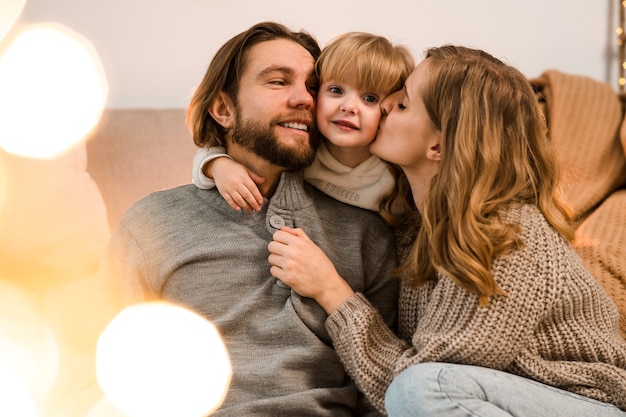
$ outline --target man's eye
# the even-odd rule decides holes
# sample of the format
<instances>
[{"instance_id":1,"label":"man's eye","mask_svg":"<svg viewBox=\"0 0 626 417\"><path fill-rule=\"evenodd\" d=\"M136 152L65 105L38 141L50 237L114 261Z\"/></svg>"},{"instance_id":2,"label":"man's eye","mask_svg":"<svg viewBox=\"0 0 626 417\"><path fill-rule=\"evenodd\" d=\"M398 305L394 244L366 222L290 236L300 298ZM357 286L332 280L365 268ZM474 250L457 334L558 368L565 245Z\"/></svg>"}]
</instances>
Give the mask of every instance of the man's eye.
<instances>
[{"instance_id":1,"label":"man's eye","mask_svg":"<svg viewBox=\"0 0 626 417\"><path fill-rule=\"evenodd\" d=\"M280 80L271 80L270 79L269 84L278 85L286 85L286 82L284 80L278 79Z\"/></svg>"}]
</instances>

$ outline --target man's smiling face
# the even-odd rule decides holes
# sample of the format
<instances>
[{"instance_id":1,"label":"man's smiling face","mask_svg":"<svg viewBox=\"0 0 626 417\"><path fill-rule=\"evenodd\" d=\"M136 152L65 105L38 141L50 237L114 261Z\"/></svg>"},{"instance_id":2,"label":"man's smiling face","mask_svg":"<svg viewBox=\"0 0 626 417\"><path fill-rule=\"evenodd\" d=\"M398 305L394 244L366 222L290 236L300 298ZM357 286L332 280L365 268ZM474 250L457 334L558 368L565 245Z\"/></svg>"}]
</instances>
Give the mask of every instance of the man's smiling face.
<instances>
[{"instance_id":1,"label":"man's smiling face","mask_svg":"<svg viewBox=\"0 0 626 417\"><path fill-rule=\"evenodd\" d=\"M313 161L319 141L319 136L313 119L318 82L314 72L314 59L306 49L291 40L279 39L258 43L247 52L245 68L241 76L235 110L235 121L232 133L232 142L253 152L266 161L289 170L295 170L305 167Z\"/></svg>"}]
</instances>

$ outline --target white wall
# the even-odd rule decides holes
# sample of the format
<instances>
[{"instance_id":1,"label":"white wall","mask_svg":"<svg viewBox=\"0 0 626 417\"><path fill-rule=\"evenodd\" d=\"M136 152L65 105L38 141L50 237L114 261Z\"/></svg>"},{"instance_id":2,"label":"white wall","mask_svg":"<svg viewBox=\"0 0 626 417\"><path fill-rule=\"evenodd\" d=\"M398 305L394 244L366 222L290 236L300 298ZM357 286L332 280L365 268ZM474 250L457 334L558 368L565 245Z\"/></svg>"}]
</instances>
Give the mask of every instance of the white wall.
<instances>
[{"instance_id":1,"label":"white wall","mask_svg":"<svg viewBox=\"0 0 626 417\"><path fill-rule=\"evenodd\" d=\"M356 0L350 1L322 0L315 2L279 0L28 0L21 17L13 31L32 23L57 22L91 40L99 54L106 72L110 89L108 106L117 108L134 107L168 108L186 106L191 91L202 76L210 59L220 45L235 34L261 20L275 20L295 29L305 29L315 35L322 46L334 36L346 31L359 30L377 33L410 47L418 59L426 47L447 43L458 43L484 49L516 66L529 77L537 76L547 69L554 68L565 72L589 76L610 83L616 90L617 66L616 34L618 0Z\"/></svg>"}]
</instances>

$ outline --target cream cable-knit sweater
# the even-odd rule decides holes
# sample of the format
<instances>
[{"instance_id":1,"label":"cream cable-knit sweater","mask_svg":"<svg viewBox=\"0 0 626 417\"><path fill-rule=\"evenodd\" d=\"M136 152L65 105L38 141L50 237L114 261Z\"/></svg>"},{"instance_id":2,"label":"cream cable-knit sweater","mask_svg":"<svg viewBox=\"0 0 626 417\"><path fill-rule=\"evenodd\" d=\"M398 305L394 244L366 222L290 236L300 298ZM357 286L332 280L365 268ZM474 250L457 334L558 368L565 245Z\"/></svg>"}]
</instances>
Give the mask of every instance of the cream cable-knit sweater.
<instances>
[{"instance_id":1,"label":"cream cable-knit sweater","mask_svg":"<svg viewBox=\"0 0 626 417\"><path fill-rule=\"evenodd\" d=\"M327 320L326 326L343 363L360 388L380 411L384 413L384 395L392 379L412 364L435 361L477 365L502 370L615 405L626 411L626 342L619 336L617 307L598 283L583 266L578 256L548 223L534 206L525 206L505 213L504 221L521 224L524 247L493 263L494 280L510 295L491 297L489 307L480 307L477 296L464 290L444 276L417 288L402 288L399 309L399 337L395 336L385 325L376 311L362 294L356 294L339 307Z\"/></svg>"},{"instance_id":2,"label":"cream cable-knit sweater","mask_svg":"<svg viewBox=\"0 0 626 417\"><path fill-rule=\"evenodd\" d=\"M316 158L312 164L303 171L305 180L326 194L341 202L378 212L381 198L394 187L394 180L386 163L376 156L372 155L355 167L349 167L339 162L330 152L323 141L317 152Z\"/></svg>"}]
</instances>

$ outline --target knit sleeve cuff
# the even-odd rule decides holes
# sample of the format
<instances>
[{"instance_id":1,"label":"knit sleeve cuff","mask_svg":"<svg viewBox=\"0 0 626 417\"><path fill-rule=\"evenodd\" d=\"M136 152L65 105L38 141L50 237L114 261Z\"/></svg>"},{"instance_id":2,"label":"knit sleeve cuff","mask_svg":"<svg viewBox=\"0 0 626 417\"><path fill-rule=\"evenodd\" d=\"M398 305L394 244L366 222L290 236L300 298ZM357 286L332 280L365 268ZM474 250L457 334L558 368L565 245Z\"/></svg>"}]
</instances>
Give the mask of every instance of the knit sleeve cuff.
<instances>
[{"instance_id":1,"label":"knit sleeve cuff","mask_svg":"<svg viewBox=\"0 0 626 417\"><path fill-rule=\"evenodd\" d=\"M328 318L326 322L327 331L332 335L340 334L344 328L349 324L347 323L354 321L354 317L358 315L369 315L374 309L370 302L365 297L362 293L356 293L342 303Z\"/></svg>"}]
</instances>

